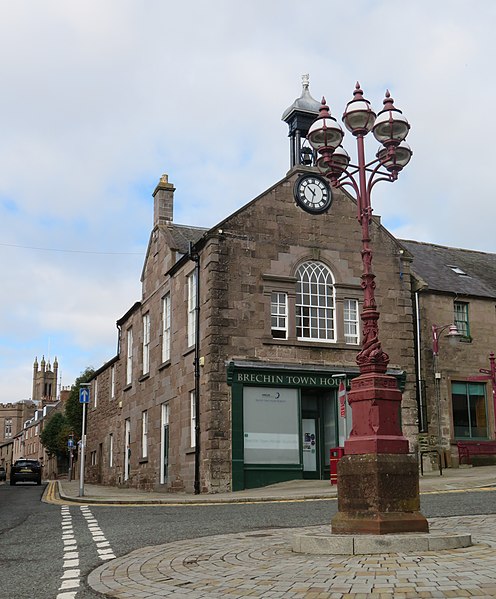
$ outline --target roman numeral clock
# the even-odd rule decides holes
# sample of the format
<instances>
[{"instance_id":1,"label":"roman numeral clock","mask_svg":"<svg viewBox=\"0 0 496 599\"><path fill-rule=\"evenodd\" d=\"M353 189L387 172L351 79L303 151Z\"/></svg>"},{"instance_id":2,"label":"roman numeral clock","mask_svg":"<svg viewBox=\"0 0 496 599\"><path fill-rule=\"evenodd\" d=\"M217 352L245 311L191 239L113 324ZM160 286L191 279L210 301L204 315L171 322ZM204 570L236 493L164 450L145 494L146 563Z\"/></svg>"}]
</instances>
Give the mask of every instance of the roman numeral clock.
<instances>
[{"instance_id":1,"label":"roman numeral clock","mask_svg":"<svg viewBox=\"0 0 496 599\"><path fill-rule=\"evenodd\" d=\"M315 175L304 175L297 180L294 187L294 197L297 204L304 210L312 214L319 214L328 210L332 202L332 193L329 185L325 179Z\"/></svg>"}]
</instances>

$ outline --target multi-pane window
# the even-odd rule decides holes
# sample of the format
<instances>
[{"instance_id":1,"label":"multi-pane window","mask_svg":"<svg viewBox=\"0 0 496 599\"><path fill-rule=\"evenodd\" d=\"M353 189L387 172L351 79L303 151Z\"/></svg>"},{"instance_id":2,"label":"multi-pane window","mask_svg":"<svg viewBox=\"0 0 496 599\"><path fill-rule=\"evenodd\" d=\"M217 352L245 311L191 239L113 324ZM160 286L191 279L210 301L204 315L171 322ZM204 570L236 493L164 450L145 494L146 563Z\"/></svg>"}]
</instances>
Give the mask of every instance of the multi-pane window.
<instances>
[{"instance_id":1,"label":"multi-pane window","mask_svg":"<svg viewBox=\"0 0 496 599\"><path fill-rule=\"evenodd\" d=\"M271 333L273 338L288 339L288 309L287 294L279 292L271 292Z\"/></svg>"},{"instance_id":2,"label":"multi-pane window","mask_svg":"<svg viewBox=\"0 0 496 599\"><path fill-rule=\"evenodd\" d=\"M335 341L335 314L334 283L331 271L324 264L317 262L306 262L300 266L296 274L297 278L296 303L296 334L298 339L321 341Z\"/></svg>"},{"instance_id":3,"label":"multi-pane window","mask_svg":"<svg viewBox=\"0 0 496 599\"><path fill-rule=\"evenodd\" d=\"M460 334L465 337L470 337L469 317L468 312L468 308L469 304L465 302L454 302L454 322Z\"/></svg>"},{"instance_id":4,"label":"multi-pane window","mask_svg":"<svg viewBox=\"0 0 496 599\"><path fill-rule=\"evenodd\" d=\"M454 435L456 439L473 438L488 438L487 415L487 410L485 392L485 384L479 383L453 382L452 387L452 403L453 415Z\"/></svg>"},{"instance_id":5,"label":"multi-pane window","mask_svg":"<svg viewBox=\"0 0 496 599\"><path fill-rule=\"evenodd\" d=\"M132 327L127 332L127 346L126 369L126 384L131 384L132 380L133 353L133 338Z\"/></svg>"},{"instance_id":6,"label":"multi-pane window","mask_svg":"<svg viewBox=\"0 0 496 599\"><path fill-rule=\"evenodd\" d=\"M109 467L112 468L114 464L114 447L113 443L114 439L113 437L113 433L109 433Z\"/></svg>"},{"instance_id":7,"label":"multi-pane window","mask_svg":"<svg viewBox=\"0 0 496 599\"><path fill-rule=\"evenodd\" d=\"M359 340L359 329L358 306L358 300L354 299L345 299L343 304L344 316L344 332L345 342L351 344L358 344Z\"/></svg>"},{"instance_id":8,"label":"multi-pane window","mask_svg":"<svg viewBox=\"0 0 496 599\"><path fill-rule=\"evenodd\" d=\"M191 447L196 447L196 400L195 393L193 390L190 394L190 429L191 439L190 443Z\"/></svg>"},{"instance_id":9,"label":"multi-pane window","mask_svg":"<svg viewBox=\"0 0 496 599\"><path fill-rule=\"evenodd\" d=\"M110 377L110 398L113 399L115 398L115 366L113 365L111 366Z\"/></svg>"},{"instance_id":10,"label":"multi-pane window","mask_svg":"<svg viewBox=\"0 0 496 599\"><path fill-rule=\"evenodd\" d=\"M4 437L7 438L11 438L12 436L12 418L6 418L4 422Z\"/></svg>"},{"instance_id":11,"label":"multi-pane window","mask_svg":"<svg viewBox=\"0 0 496 599\"><path fill-rule=\"evenodd\" d=\"M148 411L142 411L142 457L145 458L148 456Z\"/></svg>"},{"instance_id":12,"label":"multi-pane window","mask_svg":"<svg viewBox=\"0 0 496 599\"><path fill-rule=\"evenodd\" d=\"M171 325L171 303L170 292L162 299L162 362L167 362L170 358Z\"/></svg>"},{"instance_id":13,"label":"multi-pane window","mask_svg":"<svg viewBox=\"0 0 496 599\"><path fill-rule=\"evenodd\" d=\"M195 270L187 279L188 283L188 319L187 323L188 346L191 346L195 344L196 330L196 302L197 280L197 275Z\"/></svg>"},{"instance_id":14,"label":"multi-pane window","mask_svg":"<svg viewBox=\"0 0 496 599\"><path fill-rule=\"evenodd\" d=\"M143 336L142 359L142 373L145 374L149 373L150 357L150 317L149 313L143 314Z\"/></svg>"},{"instance_id":15,"label":"multi-pane window","mask_svg":"<svg viewBox=\"0 0 496 599\"><path fill-rule=\"evenodd\" d=\"M161 419L162 423L161 438L161 462L160 483L163 484L167 482L168 473L169 451L169 406L167 402L162 405L162 412Z\"/></svg>"}]
</instances>

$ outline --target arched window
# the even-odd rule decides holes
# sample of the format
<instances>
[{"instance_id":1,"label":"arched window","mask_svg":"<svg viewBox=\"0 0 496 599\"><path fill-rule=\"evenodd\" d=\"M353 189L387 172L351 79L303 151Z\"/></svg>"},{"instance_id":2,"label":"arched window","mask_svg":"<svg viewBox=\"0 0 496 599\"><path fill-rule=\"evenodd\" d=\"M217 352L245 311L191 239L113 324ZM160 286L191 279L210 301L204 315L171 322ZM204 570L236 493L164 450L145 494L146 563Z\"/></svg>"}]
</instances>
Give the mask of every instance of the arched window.
<instances>
[{"instance_id":1,"label":"arched window","mask_svg":"<svg viewBox=\"0 0 496 599\"><path fill-rule=\"evenodd\" d=\"M298 269L296 275L297 279L296 300L296 335L298 339L321 341L335 341L335 299L334 280L331 272L327 266L319 262L305 262Z\"/></svg>"}]
</instances>

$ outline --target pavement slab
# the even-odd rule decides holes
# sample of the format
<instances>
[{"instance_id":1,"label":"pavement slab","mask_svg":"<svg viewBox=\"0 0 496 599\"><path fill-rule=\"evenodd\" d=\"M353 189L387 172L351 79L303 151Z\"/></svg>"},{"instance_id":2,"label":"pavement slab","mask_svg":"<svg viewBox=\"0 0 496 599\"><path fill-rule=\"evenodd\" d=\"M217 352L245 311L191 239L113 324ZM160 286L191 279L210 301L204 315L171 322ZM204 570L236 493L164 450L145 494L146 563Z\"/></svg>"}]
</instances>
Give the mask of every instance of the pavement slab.
<instances>
[{"instance_id":1,"label":"pavement slab","mask_svg":"<svg viewBox=\"0 0 496 599\"><path fill-rule=\"evenodd\" d=\"M93 590L118 598L164 597L209 599L223 596L234 597L355 599L429 597L454 597L496 598L496 515L473 517L432 518L429 522L432 531L455 531L472 535L474 546L440 551L424 551L414 555L399 552L379 555L309 555L292 552L294 534L324 532L329 527L315 527L264 530L263 534L237 533L176 542L137 550L124 557L107 562L90 574L88 581Z\"/></svg>"}]
</instances>

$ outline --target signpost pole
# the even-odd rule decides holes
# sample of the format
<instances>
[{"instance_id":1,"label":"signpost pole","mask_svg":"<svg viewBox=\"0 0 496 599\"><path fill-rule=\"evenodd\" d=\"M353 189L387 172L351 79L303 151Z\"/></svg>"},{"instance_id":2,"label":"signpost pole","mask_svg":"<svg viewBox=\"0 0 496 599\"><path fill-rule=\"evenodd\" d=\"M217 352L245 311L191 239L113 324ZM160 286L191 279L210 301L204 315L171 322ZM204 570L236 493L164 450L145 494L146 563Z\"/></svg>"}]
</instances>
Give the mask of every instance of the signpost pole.
<instances>
[{"instance_id":1,"label":"signpost pole","mask_svg":"<svg viewBox=\"0 0 496 599\"><path fill-rule=\"evenodd\" d=\"M73 437L73 433L71 433L71 434L68 441L69 457L69 465L68 480L70 483L72 479L73 459L73 450L74 444Z\"/></svg>"},{"instance_id":2,"label":"signpost pole","mask_svg":"<svg viewBox=\"0 0 496 599\"><path fill-rule=\"evenodd\" d=\"M84 468L86 432L86 404L89 403L89 383L87 384L81 384L79 392L79 401L83 404L82 421L82 429L80 445L80 468L79 491L79 497L84 497Z\"/></svg>"}]
</instances>

